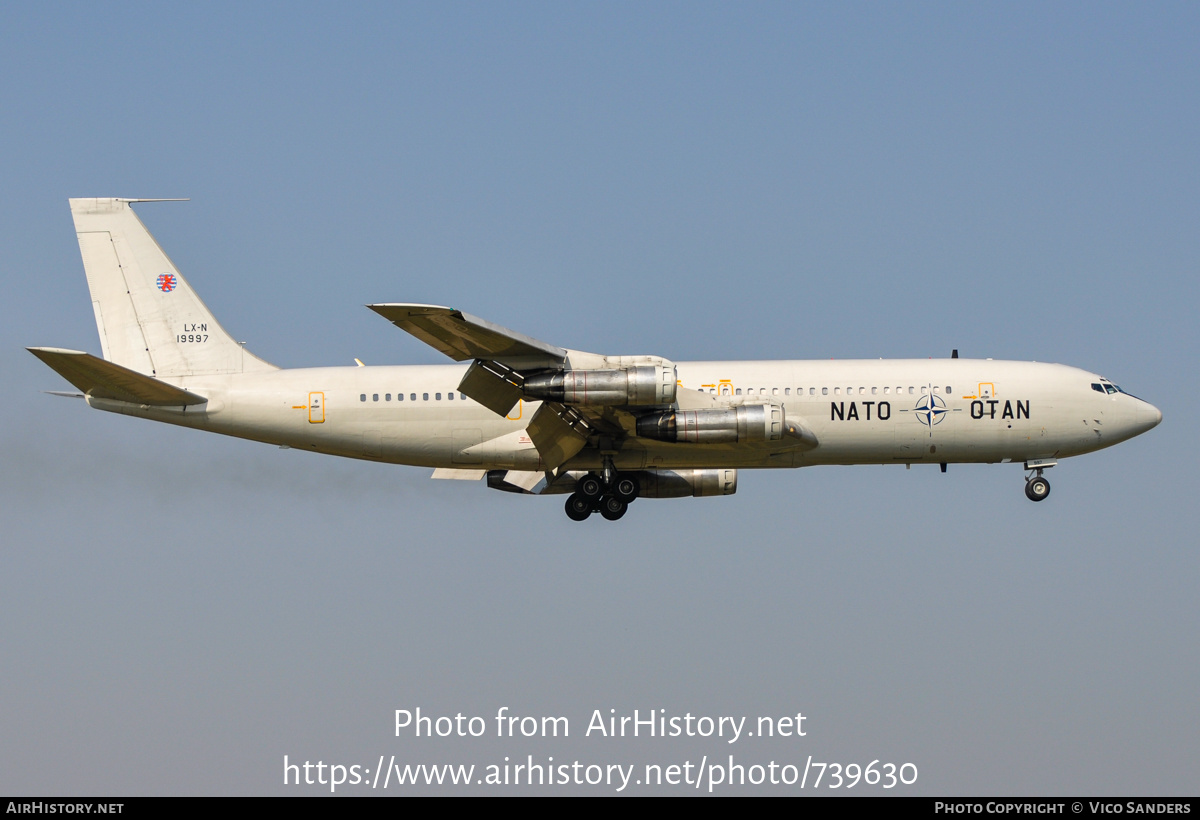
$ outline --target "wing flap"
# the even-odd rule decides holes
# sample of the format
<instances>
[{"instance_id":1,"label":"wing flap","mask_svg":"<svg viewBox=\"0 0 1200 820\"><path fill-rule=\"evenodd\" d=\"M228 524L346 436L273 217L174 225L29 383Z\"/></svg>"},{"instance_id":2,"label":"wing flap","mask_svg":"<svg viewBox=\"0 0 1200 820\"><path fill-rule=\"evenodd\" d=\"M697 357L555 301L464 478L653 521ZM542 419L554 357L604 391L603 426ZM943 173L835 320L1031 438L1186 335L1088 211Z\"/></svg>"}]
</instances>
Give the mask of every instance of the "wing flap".
<instances>
[{"instance_id":1,"label":"wing flap","mask_svg":"<svg viewBox=\"0 0 1200 820\"><path fill-rule=\"evenodd\" d=\"M539 486L546 483L546 473L539 471L525 471L511 470L504 474L503 481L521 489L527 493L534 494L540 494Z\"/></svg>"},{"instance_id":2,"label":"wing flap","mask_svg":"<svg viewBox=\"0 0 1200 820\"><path fill-rule=\"evenodd\" d=\"M475 481L480 479L485 475L486 470L480 469L443 468L435 468L431 476L432 479L447 480L460 480Z\"/></svg>"},{"instance_id":3,"label":"wing flap","mask_svg":"<svg viewBox=\"0 0 1200 820\"><path fill-rule=\"evenodd\" d=\"M524 380L517 373L499 363L477 360L466 372L457 389L498 415L507 416L522 396L520 385Z\"/></svg>"},{"instance_id":4,"label":"wing flap","mask_svg":"<svg viewBox=\"0 0 1200 820\"><path fill-rule=\"evenodd\" d=\"M546 402L536 412L527 429L528 434L548 470L554 470L578 453L587 443L588 424L580 414L569 408Z\"/></svg>"},{"instance_id":5,"label":"wing flap","mask_svg":"<svg viewBox=\"0 0 1200 820\"><path fill-rule=\"evenodd\" d=\"M138 372L80 351L51 348L26 348L85 394L92 397L153 406L174 406L202 404L208 399Z\"/></svg>"}]
</instances>

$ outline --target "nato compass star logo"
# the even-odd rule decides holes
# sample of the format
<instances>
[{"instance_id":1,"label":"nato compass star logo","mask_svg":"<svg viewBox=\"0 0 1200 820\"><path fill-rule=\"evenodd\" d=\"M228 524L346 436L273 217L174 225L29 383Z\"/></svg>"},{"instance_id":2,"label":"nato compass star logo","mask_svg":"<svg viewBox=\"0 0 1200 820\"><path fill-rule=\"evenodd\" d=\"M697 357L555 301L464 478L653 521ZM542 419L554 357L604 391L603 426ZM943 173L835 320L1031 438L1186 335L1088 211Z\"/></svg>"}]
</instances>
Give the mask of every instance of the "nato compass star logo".
<instances>
[{"instance_id":1,"label":"nato compass star logo","mask_svg":"<svg viewBox=\"0 0 1200 820\"><path fill-rule=\"evenodd\" d=\"M915 412L919 420L929 428L932 436L932 427L942 421L948 411L944 400L939 396L932 393L927 393L917 403Z\"/></svg>"}]
</instances>

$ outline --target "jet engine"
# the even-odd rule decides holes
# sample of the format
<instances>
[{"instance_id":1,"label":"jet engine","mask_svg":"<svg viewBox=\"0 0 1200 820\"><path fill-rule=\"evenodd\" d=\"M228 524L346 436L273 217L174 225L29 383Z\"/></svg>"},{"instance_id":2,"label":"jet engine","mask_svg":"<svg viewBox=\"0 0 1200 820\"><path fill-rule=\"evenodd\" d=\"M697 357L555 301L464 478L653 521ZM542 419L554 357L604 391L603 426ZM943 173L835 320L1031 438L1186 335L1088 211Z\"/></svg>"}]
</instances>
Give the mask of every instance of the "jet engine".
<instances>
[{"instance_id":1,"label":"jet engine","mask_svg":"<svg viewBox=\"0 0 1200 820\"><path fill-rule=\"evenodd\" d=\"M669 498L718 496L735 494L737 487L737 469L682 469L680 470L644 470L636 473L640 488L639 496L645 498Z\"/></svg>"},{"instance_id":2,"label":"jet engine","mask_svg":"<svg viewBox=\"0 0 1200 820\"><path fill-rule=\"evenodd\" d=\"M675 367L671 366L637 366L624 369L598 370L571 370L543 373L526 377L522 388L526 398L553 401L568 405L597 406L644 406L673 404L676 398L677 386Z\"/></svg>"},{"instance_id":3,"label":"jet engine","mask_svg":"<svg viewBox=\"0 0 1200 820\"><path fill-rule=\"evenodd\" d=\"M706 444L777 441L781 439L785 432L783 407L773 404L740 405L734 408L685 411L673 411L648 415L637 420L636 429L638 436L669 442L702 443Z\"/></svg>"}]
</instances>

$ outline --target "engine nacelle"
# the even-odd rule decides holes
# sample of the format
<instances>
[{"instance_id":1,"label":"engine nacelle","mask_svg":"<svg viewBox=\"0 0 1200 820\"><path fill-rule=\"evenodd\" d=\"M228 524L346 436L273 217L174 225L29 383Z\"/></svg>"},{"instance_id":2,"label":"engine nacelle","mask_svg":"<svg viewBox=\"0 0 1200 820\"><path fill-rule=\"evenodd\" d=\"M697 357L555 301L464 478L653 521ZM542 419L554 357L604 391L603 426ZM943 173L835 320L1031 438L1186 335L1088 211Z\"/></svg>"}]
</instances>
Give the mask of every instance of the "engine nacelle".
<instances>
[{"instance_id":1,"label":"engine nacelle","mask_svg":"<svg viewBox=\"0 0 1200 820\"><path fill-rule=\"evenodd\" d=\"M675 403L677 388L676 372L674 366L636 366L631 368L612 370L570 370L547 373L526 377L522 390L527 398L553 401L575 406L648 406Z\"/></svg>"},{"instance_id":2,"label":"engine nacelle","mask_svg":"<svg viewBox=\"0 0 1200 820\"><path fill-rule=\"evenodd\" d=\"M781 439L785 431L783 407L773 404L740 405L734 408L685 411L674 411L649 415L638 419L636 425L637 435L662 441L712 444L777 441Z\"/></svg>"},{"instance_id":3,"label":"engine nacelle","mask_svg":"<svg viewBox=\"0 0 1200 820\"><path fill-rule=\"evenodd\" d=\"M644 470L636 473L640 488L640 498L667 498L721 496L735 494L737 487L737 469L683 469L681 470Z\"/></svg>"}]
</instances>

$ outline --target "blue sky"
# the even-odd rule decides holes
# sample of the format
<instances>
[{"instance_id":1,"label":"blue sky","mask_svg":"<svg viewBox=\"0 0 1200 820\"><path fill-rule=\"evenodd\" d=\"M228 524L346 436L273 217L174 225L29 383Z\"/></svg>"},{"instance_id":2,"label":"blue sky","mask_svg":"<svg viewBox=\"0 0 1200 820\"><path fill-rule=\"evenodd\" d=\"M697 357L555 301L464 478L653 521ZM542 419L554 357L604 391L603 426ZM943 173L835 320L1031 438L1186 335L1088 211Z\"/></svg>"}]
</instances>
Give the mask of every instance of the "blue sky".
<instances>
[{"instance_id":1,"label":"blue sky","mask_svg":"<svg viewBox=\"0 0 1200 820\"><path fill-rule=\"evenodd\" d=\"M565 714L582 729L593 709L810 715L808 738L737 745L745 759L911 760L921 768L915 792L943 794L1194 794L1198 720L1196 455L1197 261L1200 15L1192 4L754 4L362 4L347 8L294 4L11 6L0 34L3 278L0 361L12 385L0 446L0 665L0 791L72 794L284 794L282 756L372 764L381 753L421 762L488 762L508 754L665 763L717 752L712 742L425 740L392 736L392 711ZM426 470L327 459L109 416L40 392L64 387L24 346L100 350L65 199L72 196L191 197L191 203L141 206L141 217L228 330L279 366L441 363L439 355L361 307L380 300L450 304L563 347L692 359L969 356L1058 361L1101 372L1163 409L1165 422L1145 437L1055 467L1050 500L1029 505L1017 466L823 468L744 475L734 498L640 503L621 524L567 522L557 500L515 498L463 483L429 481Z\"/></svg>"}]
</instances>

